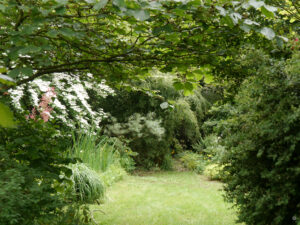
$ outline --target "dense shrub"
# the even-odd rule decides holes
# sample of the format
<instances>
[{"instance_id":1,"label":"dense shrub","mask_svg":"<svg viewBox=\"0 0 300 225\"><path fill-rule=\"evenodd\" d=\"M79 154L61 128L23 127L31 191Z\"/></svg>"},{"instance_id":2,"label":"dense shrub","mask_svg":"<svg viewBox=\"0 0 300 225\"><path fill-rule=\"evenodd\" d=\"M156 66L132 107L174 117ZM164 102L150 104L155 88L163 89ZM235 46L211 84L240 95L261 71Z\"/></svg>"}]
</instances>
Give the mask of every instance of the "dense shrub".
<instances>
[{"instance_id":1,"label":"dense shrub","mask_svg":"<svg viewBox=\"0 0 300 225\"><path fill-rule=\"evenodd\" d=\"M171 155L170 154L166 154L164 157L164 158L161 165L161 169L166 170L173 170L174 166L173 160Z\"/></svg>"},{"instance_id":2,"label":"dense shrub","mask_svg":"<svg viewBox=\"0 0 300 225\"><path fill-rule=\"evenodd\" d=\"M182 98L177 101L174 105L175 109L171 112L169 117L167 118L173 129L173 133L174 137L179 140L179 142L183 147L185 149L190 149L192 145L192 144L196 143L196 141L200 139L200 134L198 122L197 118L195 114L191 109L189 104L186 100Z\"/></svg>"},{"instance_id":3,"label":"dense shrub","mask_svg":"<svg viewBox=\"0 0 300 225\"><path fill-rule=\"evenodd\" d=\"M82 79L75 75L71 76L69 74L59 73L52 77L44 76L26 84L19 85L16 87L10 89L7 96L10 100L10 104L14 111L23 112L26 110L30 110L34 107L39 109L40 97L50 89L53 88L55 95L55 97L51 103L52 108L51 116L52 120L55 119L56 123L60 125L60 129L76 129L75 124L83 128L87 128L92 125L98 128L99 122L106 116L101 107L93 110L90 104L91 97L95 96L100 96L104 98L109 94L113 94L113 90L108 86L106 85L104 80L98 83L93 80L92 74L88 74ZM94 95L88 95L91 91Z\"/></svg>"},{"instance_id":4,"label":"dense shrub","mask_svg":"<svg viewBox=\"0 0 300 225\"><path fill-rule=\"evenodd\" d=\"M134 152L129 148L122 148L122 151L119 150L118 152L119 154L117 157L119 158L119 162L121 166L125 171L130 173L131 172L134 170L135 170L135 164L134 157L135 157L139 154L135 152Z\"/></svg>"},{"instance_id":5,"label":"dense shrub","mask_svg":"<svg viewBox=\"0 0 300 225\"><path fill-rule=\"evenodd\" d=\"M222 180L223 178L222 171L223 167L218 164L210 164L206 166L203 172L203 175L207 176L209 179L214 180Z\"/></svg>"},{"instance_id":6,"label":"dense shrub","mask_svg":"<svg viewBox=\"0 0 300 225\"><path fill-rule=\"evenodd\" d=\"M191 111L194 112L198 122L198 125L201 125L203 122L204 118L205 118L207 113L211 106L211 102L210 102L202 95L203 90L205 90L206 96L209 97L212 95L212 90L209 90L207 87L206 89L198 88L198 89L194 91L194 94L187 97L185 99L189 104Z\"/></svg>"},{"instance_id":7,"label":"dense shrub","mask_svg":"<svg viewBox=\"0 0 300 225\"><path fill-rule=\"evenodd\" d=\"M188 151L186 151L182 153L181 152L179 160L183 163L184 167L188 169L189 170L194 171L200 174L202 173L205 167L205 163L206 164L201 155Z\"/></svg>"},{"instance_id":8,"label":"dense shrub","mask_svg":"<svg viewBox=\"0 0 300 225\"><path fill-rule=\"evenodd\" d=\"M66 178L71 175L71 171L64 166L70 162L63 155L65 147L68 143L62 134L61 134L50 124L39 120L37 121L30 120L25 121L21 117L16 128L0 128L0 220L0 224L42 224L58 224L57 220L64 214L63 208L68 205L68 196L60 196L54 186L54 182L62 182L65 178L60 177L61 171L64 171Z\"/></svg>"},{"instance_id":9,"label":"dense shrub","mask_svg":"<svg viewBox=\"0 0 300 225\"><path fill-rule=\"evenodd\" d=\"M163 159L166 154L170 152L168 148L167 143L164 139L165 135L165 129L161 125L161 120L154 117L156 117L155 113L148 113L145 117L140 114L136 113L129 117L127 122L119 123L113 120L111 125L107 125L105 129L105 134L129 140L129 147L139 154L134 158L137 160L138 165L142 165L147 168L157 165L162 165Z\"/></svg>"},{"instance_id":10,"label":"dense shrub","mask_svg":"<svg viewBox=\"0 0 300 225\"><path fill-rule=\"evenodd\" d=\"M236 113L236 109L233 105L229 103L223 104L219 103L221 104L215 104L215 105L211 107L206 116L206 120L203 124L202 129L203 134L204 132L204 136L208 136L211 134L221 137L224 137L224 131L226 130L227 126L227 122L226 120L231 114Z\"/></svg>"},{"instance_id":11,"label":"dense shrub","mask_svg":"<svg viewBox=\"0 0 300 225\"><path fill-rule=\"evenodd\" d=\"M225 148L220 142L220 137L219 137L214 134L209 134L211 135L208 135L204 138L200 140L197 144L193 145L193 149L199 153L201 153L205 158L207 160L211 162L216 163L220 162L224 156L225 152Z\"/></svg>"},{"instance_id":12,"label":"dense shrub","mask_svg":"<svg viewBox=\"0 0 300 225\"><path fill-rule=\"evenodd\" d=\"M161 73L157 71L155 71L153 77L150 77L146 79L146 81L141 84L144 87L150 90L155 91L156 91L158 95L163 97L165 99L171 100L175 100L181 97L182 97L182 93L174 88L173 84L174 80L173 82L174 77L167 74Z\"/></svg>"},{"instance_id":13,"label":"dense shrub","mask_svg":"<svg viewBox=\"0 0 300 225\"><path fill-rule=\"evenodd\" d=\"M233 202L238 206L239 214L239 220L249 224L263 225L270 224L296 224L296 219L300 217L300 151L300 54L295 52L293 58L286 62L280 61L275 61L265 57L256 72L256 76L248 79L244 83L235 99L235 109L226 121L227 130L225 142L227 149L223 163L227 174L225 190L227 199Z\"/></svg>"},{"instance_id":14,"label":"dense shrub","mask_svg":"<svg viewBox=\"0 0 300 225\"><path fill-rule=\"evenodd\" d=\"M73 170L72 181L73 179L73 189L76 190L77 195L82 202L92 202L101 199L103 196L104 187L109 186L115 182L121 180L126 175L126 171L130 172L135 169L135 164L132 158L138 153L133 152L125 143L116 138L105 136L99 136L99 132L95 132L92 128L85 132L73 133L73 145L69 152L69 156L77 158L85 164L77 164L68 166Z\"/></svg>"}]
</instances>

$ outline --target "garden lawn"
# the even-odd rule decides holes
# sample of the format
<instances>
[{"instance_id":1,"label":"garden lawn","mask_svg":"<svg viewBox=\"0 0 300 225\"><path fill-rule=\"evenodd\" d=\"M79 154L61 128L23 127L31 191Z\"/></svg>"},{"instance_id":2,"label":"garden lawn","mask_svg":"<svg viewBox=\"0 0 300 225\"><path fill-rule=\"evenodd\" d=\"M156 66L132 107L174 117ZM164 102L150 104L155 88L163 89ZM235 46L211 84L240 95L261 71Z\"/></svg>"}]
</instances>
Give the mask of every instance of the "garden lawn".
<instances>
[{"instance_id":1,"label":"garden lawn","mask_svg":"<svg viewBox=\"0 0 300 225\"><path fill-rule=\"evenodd\" d=\"M229 205L224 203L221 190L222 186L221 182L209 181L206 177L190 172L158 172L154 173L148 173L138 176L128 176L122 181L113 185L107 192L107 199L103 205L93 205L92 208L95 220L100 224L105 225L183 225L189 224L206 225L233 225L236 218L234 211L229 209ZM102 210L105 214L102 213L96 209Z\"/></svg>"}]
</instances>

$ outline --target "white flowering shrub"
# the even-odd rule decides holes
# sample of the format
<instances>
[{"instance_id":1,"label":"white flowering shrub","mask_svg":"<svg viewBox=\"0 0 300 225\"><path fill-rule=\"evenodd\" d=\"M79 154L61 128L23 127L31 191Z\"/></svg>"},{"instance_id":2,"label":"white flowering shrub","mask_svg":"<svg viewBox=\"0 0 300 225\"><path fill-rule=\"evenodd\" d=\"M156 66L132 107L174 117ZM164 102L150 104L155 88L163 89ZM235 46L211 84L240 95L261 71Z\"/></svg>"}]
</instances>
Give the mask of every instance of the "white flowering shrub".
<instances>
[{"instance_id":1,"label":"white flowering shrub","mask_svg":"<svg viewBox=\"0 0 300 225\"><path fill-rule=\"evenodd\" d=\"M138 113L134 113L133 115L129 117L127 122L125 123L118 123L116 119L112 117L111 119L113 123L111 125L107 125L105 128L105 133L111 136L124 136L130 139L142 138L146 138L150 136L154 137L159 141L162 139L165 133L165 128L161 126L162 121L161 119L157 119L155 113L150 111L147 115L143 116L142 115Z\"/></svg>"},{"instance_id":2,"label":"white flowering shrub","mask_svg":"<svg viewBox=\"0 0 300 225\"><path fill-rule=\"evenodd\" d=\"M79 79L77 76L59 73L53 75L51 79L36 79L33 81L16 87L10 90L9 93L11 100L11 105L16 111L23 112L27 111L31 112L33 108L38 108L41 102L42 95L51 89L55 91L55 95L52 100L51 107L50 119L54 119L61 122L68 127L74 127L75 123L84 128L92 124L97 128L102 119L107 116L101 107L96 110L92 108L89 102L91 100L87 90L92 89L98 95L104 98L108 95L115 93L108 85L106 85L104 80L99 83L93 80L91 73L87 75L84 80Z\"/></svg>"}]
</instances>

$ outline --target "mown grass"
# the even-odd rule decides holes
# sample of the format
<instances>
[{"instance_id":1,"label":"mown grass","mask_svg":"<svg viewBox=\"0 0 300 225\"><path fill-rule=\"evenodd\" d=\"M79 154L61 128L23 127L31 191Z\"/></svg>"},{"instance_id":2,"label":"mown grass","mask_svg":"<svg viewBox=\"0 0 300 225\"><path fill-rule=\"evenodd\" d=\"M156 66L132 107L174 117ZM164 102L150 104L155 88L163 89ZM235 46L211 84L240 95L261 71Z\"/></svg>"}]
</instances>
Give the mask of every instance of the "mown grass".
<instances>
[{"instance_id":1,"label":"mown grass","mask_svg":"<svg viewBox=\"0 0 300 225\"><path fill-rule=\"evenodd\" d=\"M198 225L233 225L236 218L234 211L229 209L229 205L225 204L222 198L221 183L209 181L204 177L191 172L157 172L159 173L147 174L140 176L129 176L124 180L115 184L108 190L106 202L102 205L98 206L94 205L90 208L94 210L100 209L106 213L104 215L100 212L94 211L95 220L102 225L185 225L189 224Z\"/></svg>"}]
</instances>

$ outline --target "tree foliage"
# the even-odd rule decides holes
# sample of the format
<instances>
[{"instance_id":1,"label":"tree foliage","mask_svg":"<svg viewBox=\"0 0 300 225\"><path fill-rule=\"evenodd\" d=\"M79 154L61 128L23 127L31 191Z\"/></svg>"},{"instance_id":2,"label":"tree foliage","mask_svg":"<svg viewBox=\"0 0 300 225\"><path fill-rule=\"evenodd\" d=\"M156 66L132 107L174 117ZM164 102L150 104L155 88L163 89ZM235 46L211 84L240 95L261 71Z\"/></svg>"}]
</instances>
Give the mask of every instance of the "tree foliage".
<instances>
[{"instance_id":1,"label":"tree foliage","mask_svg":"<svg viewBox=\"0 0 300 225\"><path fill-rule=\"evenodd\" d=\"M276 8L269 7L264 3L259 4L254 1L244 2L237 4L228 0L218 2L194 0L181 2L167 1L136 1L114 0L110 1L84 0L61 1L47 0L4 0L0 5L0 13L1 29L0 33L1 47L0 65L5 75L7 81L13 79L19 84L25 83L45 74L51 74L58 72L84 73L89 72L100 77L104 77L112 81L122 81L132 77L141 76L154 66L167 71L174 69L185 71L187 67L197 66L210 63L214 58L223 57L232 54L234 47L239 45L245 34L243 30L256 30L269 39L275 38L275 34L270 28L262 27L246 15L249 8L260 10L267 15L273 15Z\"/></svg>"},{"instance_id":2,"label":"tree foliage","mask_svg":"<svg viewBox=\"0 0 300 225\"><path fill-rule=\"evenodd\" d=\"M257 42L257 38L249 39L255 33L263 34L267 39L272 39L276 36L273 30L267 27L265 22L259 23L254 21L266 17L273 17L276 9L262 2L248 1L238 3L230 0L224 0L217 2L207 0L173 1L93 0L5 0L0 3L0 20L1 26L0 35L1 45L0 66L1 75L0 80L2 92L12 85L20 85L46 75L59 76L54 73L64 73L75 76L82 76L92 72L96 80L105 79L112 83L118 83L135 78L141 78L148 75L149 70L155 67L162 71L172 71L178 73L177 83L182 81L184 85L177 85L178 89L183 89L187 95L196 87L195 82L203 78L203 74L197 75L198 66L209 64L215 64L223 58L227 58L235 54L237 47L248 40Z\"/></svg>"}]
</instances>

